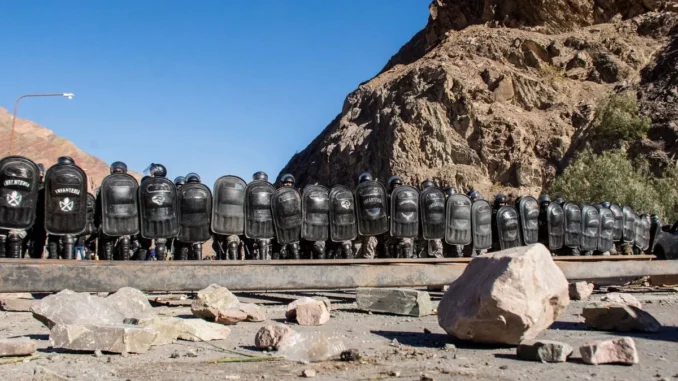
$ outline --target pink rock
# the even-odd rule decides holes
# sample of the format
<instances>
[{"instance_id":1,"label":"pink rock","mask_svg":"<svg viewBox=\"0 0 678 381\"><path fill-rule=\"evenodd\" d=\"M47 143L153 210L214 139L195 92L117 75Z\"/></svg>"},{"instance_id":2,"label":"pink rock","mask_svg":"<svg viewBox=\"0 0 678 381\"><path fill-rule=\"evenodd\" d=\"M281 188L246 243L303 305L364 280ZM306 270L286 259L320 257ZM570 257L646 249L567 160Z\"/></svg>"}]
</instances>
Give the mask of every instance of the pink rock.
<instances>
[{"instance_id":1,"label":"pink rock","mask_svg":"<svg viewBox=\"0 0 678 381\"><path fill-rule=\"evenodd\" d=\"M621 337L623 338L595 342L587 344L579 348L583 362L595 365L602 364L615 363L631 365L639 362L638 354L636 349L634 340L629 337Z\"/></svg>"},{"instance_id":2,"label":"pink rock","mask_svg":"<svg viewBox=\"0 0 678 381\"><path fill-rule=\"evenodd\" d=\"M287 336L292 335L296 333L293 329L287 326L283 325L270 325L261 328L257 333L255 337L255 346L260 349L275 348L277 349L278 344Z\"/></svg>"}]
</instances>

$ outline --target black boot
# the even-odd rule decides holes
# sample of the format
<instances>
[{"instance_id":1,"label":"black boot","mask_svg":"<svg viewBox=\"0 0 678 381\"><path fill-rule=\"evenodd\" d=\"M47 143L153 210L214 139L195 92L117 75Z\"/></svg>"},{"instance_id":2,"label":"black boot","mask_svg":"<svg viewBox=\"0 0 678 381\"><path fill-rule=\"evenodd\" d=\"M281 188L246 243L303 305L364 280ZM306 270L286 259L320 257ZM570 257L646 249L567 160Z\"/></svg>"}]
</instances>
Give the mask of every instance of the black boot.
<instances>
[{"instance_id":1,"label":"black boot","mask_svg":"<svg viewBox=\"0 0 678 381\"><path fill-rule=\"evenodd\" d=\"M12 256L7 255L7 236L5 235L0 235L0 258L10 257Z\"/></svg>"},{"instance_id":2,"label":"black boot","mask_svg":"<svg viewBox=\"0 0 678 381\"><path fill-rule=\"evenodd\" d=\"M156 245L156 259L159 261L164 261L165 259L166 254L167 250L166 243L166 239L157 239L155 243Z\"/></svg>"},{"instance_id":3,"label":"black boot","mask_svg":"<svg viewBox=\"0 0 678 381\"><path fill-rule=\"evenodd\" d=\"M192 246L194 259L200 261L202 260L202 243L200 242L194 242Z\"/></svg>"},{"instance_id":4,"label":"black boot","mask_svg":"<svg viewBox=\"0 0 678 381\"><path fill-rule=\"evenodd\" d=\"M114 259L114 241L110 239L105 239L103 243L103 250L102 257L99 259L104 260L113 261Z\"/></svg>"},{"instance_id":5,"label":"black boot","mask_svg":"<svg viewBox=\"0 0 678 381\"><path fill-rule=\"evenodd\" d=\"M343 258L348 259L352 259L354 258L354 254L352 248L352 244L349 242L343 242L341 246L342 252L343 254Z\"/></svg>"},{"instance_id":6,"label":"black boot","mask_svg":"<svg viewBox=\"0 0 678 381\"><path fill-rule=\"evenodd\" d=\"M120 238L119 245L118 249L119 249L118 255L116 259L122 260L126 261L130 259L130 240L129 236L124 236Z\"/></svg>"},{"instance_id":7,"label":"black boot","mask_svg":"<svg viewBox=\"0 0 678 381\"><path fill-rule=\"evenodd\" d=\"M8 258L21 259L22 240L20 236L14 234L10 234L9 237L9 252L6 254Z\"/></svg>"},{"instance_id":8,"label":"black boot","mask_svg":"<svg viewBox=\"0 0 678 381\"><path fill-rule=\"evenodd\" d=\"M291 257L295 260L300 260L300 247L298 242L294 242L289 245Z\"/></svg>"},{"instance_id":9,"label":"black boot","mask_svg":"<svg viewBox=\"0 0 678 381\"><path fill-rule=\"evenodd\" d=\"M49 258L52 259L59 259L59 246L58 237L54 236L50 236L49 239L48 246Z\"/></svg>"},{"instance_id":10,"label":"black boot","mask_svg":"<svg viewBox=\"0 0 678 381\"><path fill-rule=\"evenodd\" d=\"M177 259L182 261L186 261L189 260L189 247L184 244L183 242L175 241L175 253L177 253Z\"/></svg>"},{"instance_id":11,"label":"black boot","mask_svg":"<svg viewBox=\"0 0 678 381\"><path fill-rule=\"evenodd\" d=\"M73 260L75 252L74 254L75 237L71 235L67 235L62 238L63 242L63 253L64 251L63 257L64 259Z\"/></svg>"},{"instance_id":12,"label":"black boot","mask_svg":"<svg viewBox=\"0 0 678 381\"><path fill-rule=\"evenodd\" d=\"M237 260L238 258L238 243L236 242L229 242L227 248L226 259L231 260Z\"/></svg>"},{"instance_id":13,"label":"black boot","mask_svg":"<svg viewBox=\"0 0 678 381\"><path fill-rule=\"evenodd\" d=\"M325 259L326 255L326 245L324 241L316 241L313 246L315 254L314 259L321 259L319 260Z\"/></svg>"}]
</instances>

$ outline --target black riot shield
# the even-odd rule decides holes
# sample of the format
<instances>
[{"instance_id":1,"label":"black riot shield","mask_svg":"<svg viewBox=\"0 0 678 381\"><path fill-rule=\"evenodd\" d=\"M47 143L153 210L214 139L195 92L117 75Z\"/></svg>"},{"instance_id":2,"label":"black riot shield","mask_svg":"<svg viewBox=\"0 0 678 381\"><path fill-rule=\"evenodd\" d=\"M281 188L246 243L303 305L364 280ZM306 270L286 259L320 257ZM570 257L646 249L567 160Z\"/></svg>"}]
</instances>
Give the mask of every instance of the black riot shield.
<instances>
[{"instance_id":1,"label":"black riot shield","mask_svg":"<svg viewBox=\"0 0 678 381\"><path fill-rule=\"evenodd\" d=\"M36 216L38 194L40 182L39 175L39 170L35 163L25 157L17 156L9 156L0 160L0 229L18 229L25 230L30 228L34 223Z\"/></svg>"},{"instance_id":2,"label":"black riot shield","mask_svg":"<svg viewBox=\"0 0 678 381\"><path fill-rule=\"evenodd\" d=\"M630 206L623 206L622 210L623 216L623 223L622 240L624 243L631 244L635 241L635 213Z\"/></svg>"},{"instance_id":3,"label":"black riot shield","mask_svg":"<svg viewBox=\"0 0 678 381\"><path fill-rule=\"evenodd\" d=\"M651 223L650 216L646 214L640 215L640 229L642 237L642 247L640 244L639 247L642 251L646 251L649 249L651 236L650 238Z\"/></svg>"},{"instance_id":4,"label":"black riot shield","mask_svg":"<svg viewBox=\"0 0 678 381\"><path fill-rule=\"evenodd\" d=\"M497 231L499 236L498 238L500 245L500 249L503 250L515 247L521 246L521 243L518 214L515 208L511 206L503 206L498 210L496 215Z\"/></svg>"},{"instance_id":5,"label":"black riot shield","mask_svg":"<svg viewBox=\"0 0 678 381\"><path fill-rule=\"evenodd\" d=\"M565 229L564 246L571 248L578 248L581 242L582 222L582 216L580 207L576 203L566 202L563 206L564 218L565 222L564 229Z\"/></svg>"},{"instance_id":6,"label":"black riot shield","mask_svg":"<svg viewBox=\"0 0 678 381\"><path fill-rule=\"evenodd\" d=\"M604 252L610 251L614 247L614 243L613 239L614 235L615 222L614 215L610 209L598 205L596 208L599 214L600 223L598 243L597 251Z\"/></svg>"},{"instance_id":7,"label":"black riot shield","mask_svg":"<svg viewBox=\"0 0 678 381\"><path fill-rule=\"evenodd\" d=\"M87 227L83 233L88 235L92 234L96 231L95 222L95 209L96 201L95 196L88 192L87 199Z\"/></svg>"},{"instance_id":8,"label":"black riot shield","mask_svg":"<svg viewBox=\"0 0 678 381\"><path fill-rule=\"evenodd\" d=\"M492 229L491 224L492 212L490 204L485 200L477 200L472 205L471 215L473 235L473 246L474 250L485 250L491 248L492 244Z\"/></svg>"},{"instance_id":9,"label":"black riot shield","mask_svg":"<svg viewBox=\"0 0 678 381\"><path fill-rule=\"evenodd\" d=\"M446 206L446 225L445 242L451 245L468 245L472 243L473 232L472 231L472 219L471 215L472 209L472 202L466 195L460 194L454 194L447 199Z\"/></svg>"},{"instance_id":10,"label":"black riot shield","mask_svg":"<svg viewBox=\"0 0 678 381\"><path fill-rule=\"evenodd\" d=\"M520 199L518 206L518 211L520 219L521 237L525 245L533 244L538 242L538 224L540 210L536 198L529 196L525 196Z\"/></svg>"},{"instance_id":11,"label":"black riot shield","mask_svg":"<svg viewBox=\"0 0 678 381\"><path fill-rule=\"evenodd\" d=\"M642 222L639 215L635 213L634 218L634 236L635 238L634 243L636 247L641 248L644 246L642 228Z\"/></svg>"},{"instance_id":12,"label":"black riot shield","mask_svg":"<svg viewBox=\"0 0 678 381\"><path fill-rule=\"evenodd\" d=\"M329 195L329 191L326 187L319 185L309 185L304 188L302 199L302 225L301 238L308 241L327 241L329 234L329 212L330 206Z\"/></svg>"},{"instance_id":13,"label":"black riot shield","mask_svg":"<svg viewBox=\"0 0 678 381\"><path fill-rule=\"evenodd\" d=\"M546 210L547 218L547 224L549 249L552 251L560 249L563 247L565 238L565 216L562 207L556 203L551 202Z\"/></svg>"},{"instance_id":14,"label":"black riot shield","mask_svg":"<svg viewBox=\"0 0 678 381\"><path fill-rule=\"evenodd\" d=\"M363 236L373 236L383 234L389 230L387 197L385 189L383 185L375 181L366 181L357 186L355 194L357 205L358 229L359 233Z\"/></svg>"},{"instance_id":15,"label":"black riot shield","mask_svg":"<svg viewBox=\"0 0 678 381\"><path fill-rule=\"evenodd\" d=\"M141 227L141 234L143 238L150 239L169 238L176 237L179 232L178 203L176 188L173 182L165 178L155 177L143 181L139 188L139 196Z\"/></svg>"},{"instance_id":16,"label":"black riot shield","mask_svg":"<svg viewBox=\"0 0 678 381\"><path fill-rule=\"evenodd\" d=\"M650 232L649 253L654 253L654 249L660 234L661 234L663 225L662 221L657 218L657 219L651 219Z\"/></svg>"},{"instance_id":17,"label":"black riot shield","mask_svg":"<svg viewBox=\"0 0 678 381\"><path fill-rule=\"evenodd\" d=\"M301 197L298 191L291 187L280 187L271 198L271 204L277 241L281 244L286 244L299 241L302 225Z\"/></svg>"},{"instance_id":18,"label":"black riot shield","mask_svg":"<svg viewBox=\"0 0 678 381\"><path fill-rule=\"evenodd\" d=\"M354 195L350 188L339 185L332 188L329 195L330 201L330 237L333 242L339 242L356 239L358 233L357 224Z\"/></svg>"},{"instance_id":19,"label":"black riot shield","mask_svg":"<svg viewBox=\"0 0 678 381\"><path fill-rule=\"evenodd\" d=\"M214 188L211 228L215 234L227 235L240 235L244 234L245 224L245 206L246 182L239 177L228 175L220 177L215 183Z\"/></svg>"},{"instance_id":20,"label":"black riot shield","mask_svg":"<svg viewBox=\"0 0 678 381\"><path fill-rule=\"evenodd\" d=\"M623 226L624 222L623 212L620 206L616 204L610 204L610 210L614 217L614 223L613 242L621 242L623 235Z\"/></svg>"},{"instance_id":21,"label":"black riot shield","mask_svg":"<svg viewBox=\"0 0 678 381\"><path fill-rule=\"evenodd\" d=\"M179 232L177 237L179 241L186 242L203 242L208 240L211 236L210 226L212 211L212 195L210 190L206 185L199 183L187 183L177 190L179 213Z\"/></svg>"},{"instance_id":22,"label":"black riot shield","mask_svg":"<svg viewBox=\"0 0 678 381\"><path fill-rule=\"evenodd\" d=\"M445 236L446 219L445 214L445 194L438 188L430 187L423 190L420 194L420 212L422 235L425 240L443 239Z\"/></svg>"},{"instance_id":23,"label":"black riot shield","mask_svg":"<svg viewBox=\"0 0 678 381\"><path fill-rule=\"evenodd\" d=\"M600 225L600 219L599 214L595 207L588 205L584 205L582 208L582 231L580 247L582 251L588 251L597 250L598 244Z\"/></svg>"},{"instance_id":24,"label":"black riot shield","mask_svg":"<svg viewBox=\"0 0 678 381\"><path fill-rule=\"evenodd\" d=\"M87 176L82 169L74 165L62 165L58 164L49 168L45 176L45 230L51 235L77 235L82 234L86 227L87 223Z\"/></svg>"},{"instance_id":25,"label":"black riot shield","mask_svg":"<svg viewBox=\"0 0 678 381\"><path fill-rule=\"evenodd\" d=\"M135 235L139 233L140 228L139 223L139 199L137 196L139 192L139 186L137 180L133 177L127 174L119 173L114 173L104 178L100 188L100 194L102 207L101 212L101 220L102 232L106 235L112 237L118 237L128 235Z\"/></svg>"},{"instance_id":26,"label":"black riot shield","mask_svg":"<svg viewBox=\"0 0 678 381\"><path fill-rule=\"evenodd\" d=\"M406 238L417 237L419 233L419 191L412 186L402 185L393 190L390 197L391 205L390 204L391 220L390 233L392 237L401 238Z\"/></svg>"},{"instance_id":27,"label":"black riot shield","mask_svg":"<svg viewBox=\"0 0 678 381\"><path fill-rule=\"evenodd\" d=\"M275 230L271 206L271 199L275 191L273 185L266 181L257 180L248 184L245 191L245 227L244 232L246 237L252 239L272 239L275 235Z\"/></svg>"}]
</instances>

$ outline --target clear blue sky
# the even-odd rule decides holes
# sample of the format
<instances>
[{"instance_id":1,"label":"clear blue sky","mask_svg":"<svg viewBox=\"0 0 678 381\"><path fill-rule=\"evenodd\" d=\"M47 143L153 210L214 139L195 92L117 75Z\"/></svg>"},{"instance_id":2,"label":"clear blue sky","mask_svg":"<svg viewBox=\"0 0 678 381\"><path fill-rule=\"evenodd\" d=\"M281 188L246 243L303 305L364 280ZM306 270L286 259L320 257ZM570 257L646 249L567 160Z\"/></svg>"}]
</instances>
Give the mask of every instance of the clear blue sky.
<instances>
[{"instance_id":1,"label":"clear blue sky","mask_svg":"<svg viewBox=\"0 0 678 381\"><path fill-rule=\"evenodd\" d=\"M253 172L264 169L273 179L294 153L301 150L340 112L345 96L361 82L374 76L397 50L427 23L429 0L379 0L209 1L167 0L53 1L25 0L2 2L3 51L0 66L0 106L10 109L19 94L39 92L75 92L73 101L59 98L29 99L22 101L18 116L38 122L109 163L121 159L133 170L142 171L151 161L166 164L170 178L193 171L199 173L210 187L221 174L237 174L249 181Z\"/></svg>"}]
</instances>

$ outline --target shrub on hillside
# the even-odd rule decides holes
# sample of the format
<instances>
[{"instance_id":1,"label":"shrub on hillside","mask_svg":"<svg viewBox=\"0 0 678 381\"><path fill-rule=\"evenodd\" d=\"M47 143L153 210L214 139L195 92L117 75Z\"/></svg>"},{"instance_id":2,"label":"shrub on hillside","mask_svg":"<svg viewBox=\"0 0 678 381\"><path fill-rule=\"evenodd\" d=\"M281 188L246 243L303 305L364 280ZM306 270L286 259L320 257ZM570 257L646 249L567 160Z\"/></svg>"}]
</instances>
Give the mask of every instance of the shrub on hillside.
<instances>
[{"instance_id":1,"label":"shrub on hillside","mask_svg":"<svg viewBox=\"0 0 678 381\"><path fill-rule=\"evenodd\" d=\"M600 138L615 139L619 139L627 141L631 141L645 138L650 128L651 122L649 118L640 115L639 111L639 107L634 96L630 94L615 94L603 101L599 106L596 112L594 122L594 126L596 133Z\"/></svg>"}]
</instances>

